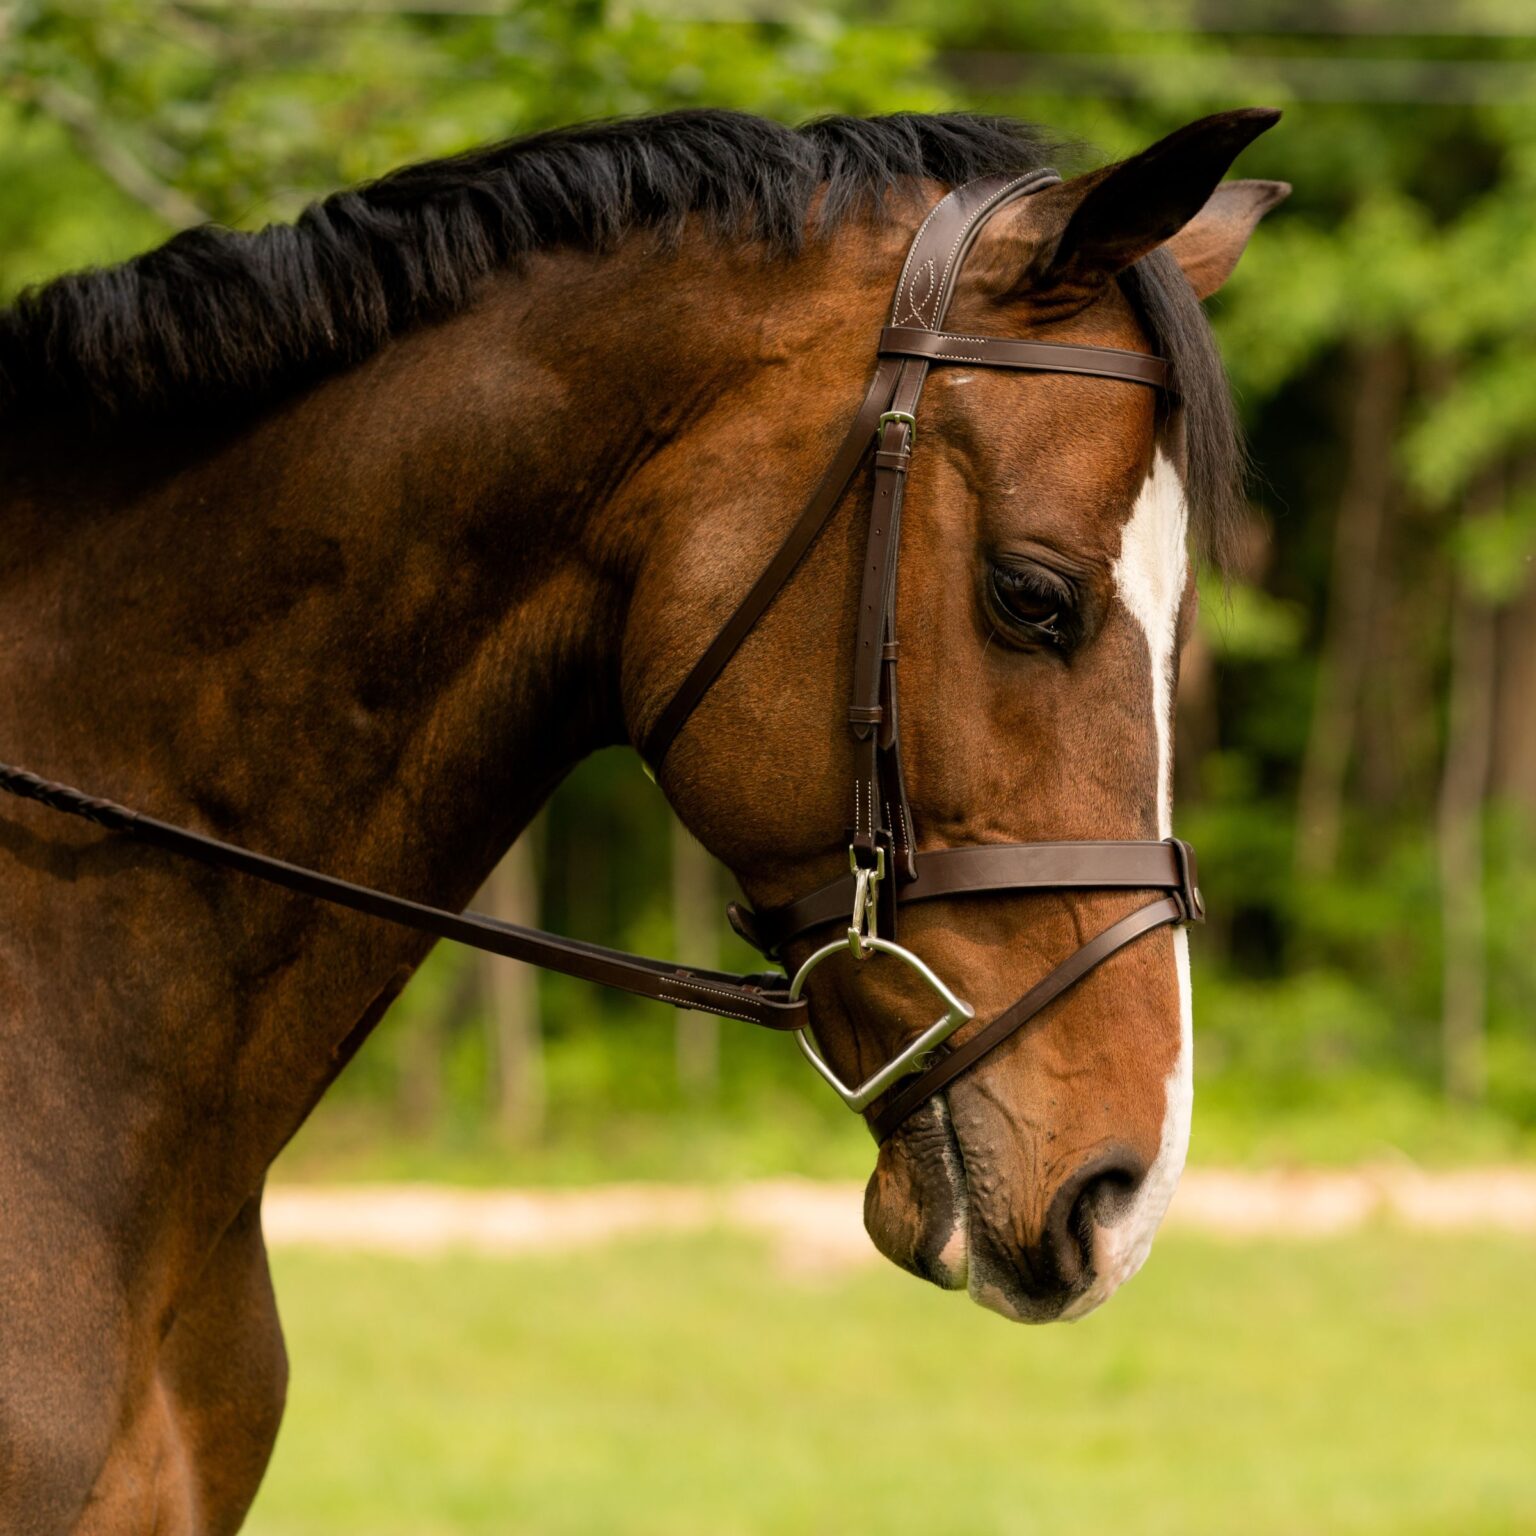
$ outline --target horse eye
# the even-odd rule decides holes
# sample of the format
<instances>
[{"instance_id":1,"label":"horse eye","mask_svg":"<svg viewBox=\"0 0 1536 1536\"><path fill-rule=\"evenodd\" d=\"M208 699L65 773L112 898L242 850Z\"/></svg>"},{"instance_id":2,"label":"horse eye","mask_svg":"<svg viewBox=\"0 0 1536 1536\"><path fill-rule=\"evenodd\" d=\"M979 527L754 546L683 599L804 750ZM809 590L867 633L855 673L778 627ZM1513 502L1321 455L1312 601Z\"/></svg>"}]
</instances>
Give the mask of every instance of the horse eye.
<instances>
[{"instance_id":1,"label":"horse eye","mask_svg":"<svg viewBox=\"0 0 1536 1536\"><path fill-rule=\"evenodd\" d=\"M1025 567L994 565L991 577L992 593L1000 613L1035 637L1059 646L1065 644L1064 627L1069 614L1070 599L1062 589L1043 572Z\"/></svg>"}]
</instances>

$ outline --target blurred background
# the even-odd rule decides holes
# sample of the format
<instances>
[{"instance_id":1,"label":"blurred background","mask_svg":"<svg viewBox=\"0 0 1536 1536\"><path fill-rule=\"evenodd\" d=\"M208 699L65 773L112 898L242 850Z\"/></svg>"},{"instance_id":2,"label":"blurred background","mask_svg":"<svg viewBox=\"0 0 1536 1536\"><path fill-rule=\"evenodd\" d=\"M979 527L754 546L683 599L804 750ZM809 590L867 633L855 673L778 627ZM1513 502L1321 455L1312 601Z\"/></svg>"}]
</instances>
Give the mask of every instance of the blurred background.
<instances>
[{"instance_id":1,"label":"blurred background","mask_svg":"<svg viewBox=\"0 0 1536 1536\"><path fill-rule=\"evenodd\" d=\"M792 121L827 112L963 109L1019 115L1059 131L1064 171L1125 154L1206 111L1258 103L1288 109L1238 169L1295 184L1212 309L1254 450L1255 534L1231 583L1208 582L1182 685L1177 827L1198 846L1212 922L1196 935L1196 1169L1506 1168L1536 1150L1536 8L1529 0L702 0L0 0L0 299L68 267L116 261L204 218L250 227L292 216L313 196L408 161L579 119L691 105L734 106ZM1519 1299L1536 1252L1493 1205L1488 1230L1431 1241L1376 1217L1325 1244L1271 1231L1243 1245L1175 1231L1144 1281L1083 1329L1024 1337L881 1269L786 1275L750 1236L673 1238L576 1258L386 1260L297 1250L277 1264L302 1382L255 1529L280 1531L1041 1529L1077 1514L1089 1478L1123 1531L1536 1531L1536 1459L1514 1427L1536 1404L1536 1353ZM415 1179L515 1186L865 1175L868 1138L779 1041L442 947L278 1166L284 1182ZM751 964L723 928L729 881L679 829L630 752L586 763L518 844L477 904L519 921L700 964ZM892 1412L878 1445L866 1415L877 1400Z\"/></svg>"}]
</instances>

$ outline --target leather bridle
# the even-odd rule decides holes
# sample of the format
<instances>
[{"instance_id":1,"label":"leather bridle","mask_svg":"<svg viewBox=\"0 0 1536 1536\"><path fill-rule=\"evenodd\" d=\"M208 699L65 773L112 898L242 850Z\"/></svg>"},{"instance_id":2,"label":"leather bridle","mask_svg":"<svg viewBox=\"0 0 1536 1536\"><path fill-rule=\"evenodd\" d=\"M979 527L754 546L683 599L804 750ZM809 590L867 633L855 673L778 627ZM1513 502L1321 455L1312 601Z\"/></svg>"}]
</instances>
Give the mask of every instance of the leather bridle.
<instances>
[{"instance_id":1,"label":"leather bridle","mask_svg":"<svg viewBox=\"0 0 1536 1536\"><path fill-rule=\"evenodd\" d=\"M966 256L984 223L1004 206L1060 180L1052 172L976 180L948 193L929 213L908 250L871 383L849 430L786 539L659 714L640 747L654 772L695 708L792 575L873 451L873 489L859 602L848 720L855 750L849 875L780 908L753 913L733 904L728 915L737 932L772 959L790 943L836 924L846 933L814 950L789 984L781 973L747 976L681 967L467 913L445 911L243 849L0 763L0 789L169 851L396 923L656 1000L796 1033L803 1053L850 1107L864 1113L879 1142L1107 957L1159 926L1203 919L1193 852L1183 841L1083 841L971 846L919 851L903 782L896 691L895 587L902 497L914 447L917 408L930 366L950 364L1091 376L1169 391L1169 366L1158 356L1116 349L947 333L941 329ZM1058 891L1122 889L1162 893L1090 939L963 1043L942 1048L975 1014L924 962L897 942L898 909L911 902L1001 891ZM802 990L811 971L836 953L849 952L859 961L883 956L903 961L931 986L946 1006L943 1015L867 1081L851 1087L840 1081L814 1045Z\"/></svg>"},{"instance_id":2,"label":"leather bridle","mask_svg":"<svg viewBox=\"0 0 1536 1536\"><path fill-rule=\"evenodd\" d=\"M919 852L902 773L896 678L895 589L903 493L915 442L917 408L930 366L949 363L1017 370L1088 375L1167 391L1168 364L1154 355L1108 348L946 333L942 326L967 254L988 219L1006 205L1059 181L1052 171L979 179L949 193L933 208L909 247L880 347L877 370L854 423L788 538L661 712L642 744L646 760L656 768L701 699L786 582L838 505L873 442L874 477L857 619L848 721L855 749L849 875L784 907L754 914L733 903L728 915L738 934L771 959L791 942L837 922L848 936L822 945L801 965L790 988L797 999L812 969L845 949L861 960L877 953L906 961L945 1003L945 1014L877 1072L856 1087L841 1082L802 1029L798 1038L806 1056L850 1108L865 1114L879 1141L1108 956L1159 925L1203 919L1192 849L1184 842L1072 842L974 846ZM896 943L899 906L915 901L984 892L1087 889L1166 891L1086 942L1010 1007L959 1046L933 1054L974 1015L918 956Z\"/></svg>"}]
</instances>

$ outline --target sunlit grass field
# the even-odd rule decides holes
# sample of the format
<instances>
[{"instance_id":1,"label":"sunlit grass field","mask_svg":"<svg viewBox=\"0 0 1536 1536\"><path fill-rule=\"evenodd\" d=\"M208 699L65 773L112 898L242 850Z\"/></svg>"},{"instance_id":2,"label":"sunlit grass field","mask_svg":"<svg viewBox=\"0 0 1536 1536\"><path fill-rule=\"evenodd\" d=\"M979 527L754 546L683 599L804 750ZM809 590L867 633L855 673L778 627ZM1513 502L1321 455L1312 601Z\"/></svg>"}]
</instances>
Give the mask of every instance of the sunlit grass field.
<instances>
[{"instance_id":1,"label":"sunlit grass field","mask_svg":"<svg viewBox=\"0 0 1536 1536\"><path fill-rule=\"evenodd\" d=\"M633 1536L1115 1532L1117 1536L1353 1536L1357 1533L1469 1536L1536 1532L1536 1240L1372 1231L1336 1241L1227 1244L1173 1232L1161 1242L1144 1274L1100 1313L1073 1327L1019 1329L883 1266L819 1275L787 1275L767 1249L739 1236L670 1239L539 1258L410 1260L281 1251L274 1262L293 1364L290 1406L274 1463L247 1530L262 1536L444 1536L448 1533Z\"/></svg>"}]
</instances>

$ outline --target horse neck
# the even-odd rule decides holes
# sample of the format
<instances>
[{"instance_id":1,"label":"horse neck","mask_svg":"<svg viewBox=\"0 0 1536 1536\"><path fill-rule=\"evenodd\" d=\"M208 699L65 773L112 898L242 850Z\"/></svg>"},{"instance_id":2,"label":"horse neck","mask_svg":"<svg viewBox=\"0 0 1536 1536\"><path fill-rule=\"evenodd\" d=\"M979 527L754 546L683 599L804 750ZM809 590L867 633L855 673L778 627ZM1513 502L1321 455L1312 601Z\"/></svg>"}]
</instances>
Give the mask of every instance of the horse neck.
<instances>
[{"instance_id":1,"label":"horse neck","mask_svg":"<svg viewBox=\"0 0 1536 1536\"><path fill-rule=\"evenodd\" d=\"M6 759L237 842L433 902L462 903L568 767L594 747L625 738L619 653L634 576L676 511L667 483L646 472L760 362L759 348L722 346L719 315L756 307L729 261L683 252L662 269L645 256L541 258L521 276L492 279L469 312L401 338L360 366L236 426L124 428L91 440L85 455L61 428L0 444L13 558L0 557L0 607L9 617L0 667L8 698ZM175 1076L190 1108L166 1132L249 1185L308 1110L427 948L416 936L119 843L28 810L8 830L28 876L13 886L14 934L48 928L69 964L25 988L26 1006L64 1019L81 1052L100 1059L102 1031L122 1031ZM98 986L104 931L136 981L129 994ZM202 1109L211 1093L229 1110L212 1133Z\"/></svg>"},{"instance_id":2,"label":"horse neck","mask_svg":"<svg viewBox=\"0 0 1536 1536\"><path fill-rule=\"evenodd\" d=\"M91 462L62 431L0 450L14 493L3 506L17 558L0 568L0 597L19 622L1 662L22 705L8 725L8 755L111 796L300 858L339 854L357 877L402 880L433 899L465 894L569 767L594 748L625 739L618 664L628 593L662 509L629 491L654 446L681 433L716 384L698 357L669 374L638 377L614 302L635 283L622 262L567 257L519 278L494 280L470 312L403 337L354 370L237 426L133 425L90 441ZM437 848L447 856L439 873L421 867Z\"/></svg>"}]
</instances>

